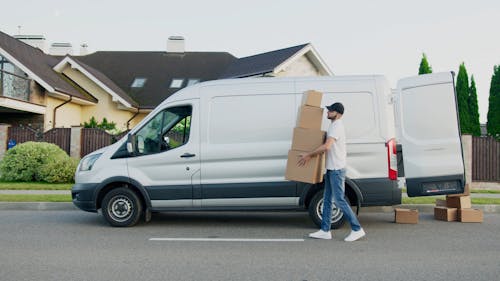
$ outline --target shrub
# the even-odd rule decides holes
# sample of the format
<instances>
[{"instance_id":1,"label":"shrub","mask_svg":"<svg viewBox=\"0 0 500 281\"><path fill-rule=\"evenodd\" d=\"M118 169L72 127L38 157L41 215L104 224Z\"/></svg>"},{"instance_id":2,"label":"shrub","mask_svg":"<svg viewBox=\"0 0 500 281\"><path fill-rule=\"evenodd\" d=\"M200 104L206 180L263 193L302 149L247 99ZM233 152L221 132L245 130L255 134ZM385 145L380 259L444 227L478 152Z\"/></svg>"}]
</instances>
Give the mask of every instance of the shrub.
<instances>
[{"instance_id":1,"label":"shrub","mask_svg":"<svg viewBox=\"0 0 500 281\"><path fill-rule=\"evenodd\" d=\"M56 145L42 142L27 142L18 145L7 151L0 163L0 171L1 179L7 181L36 181L59 182L63 179L68 181L72 181L76 167L73 163L77 160L70 160L70 157L60 148ZM68 171L72 169L71 173Z\"/></svg>"},{"instance_id":2,"label":"shrub","mask_svg":"<svg viewBox=\"0 0 500 281\"><path fill-rule=\"evenodd\" d=\"M39 173L41 180L46 182L53 183L63 183L74 182L74 175L78 164L78 160L70 157L66 157L66 158L60 161L53 161L48 163L41 167Z\"/></svg>"}]
</instances>

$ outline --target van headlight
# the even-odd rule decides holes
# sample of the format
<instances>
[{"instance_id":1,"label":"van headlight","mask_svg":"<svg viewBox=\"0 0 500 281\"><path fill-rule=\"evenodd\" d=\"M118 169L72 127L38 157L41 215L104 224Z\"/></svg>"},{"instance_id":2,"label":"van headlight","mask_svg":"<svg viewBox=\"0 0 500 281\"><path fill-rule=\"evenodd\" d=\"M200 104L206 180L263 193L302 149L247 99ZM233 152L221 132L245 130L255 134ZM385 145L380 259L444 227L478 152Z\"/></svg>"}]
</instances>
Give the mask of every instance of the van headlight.
<instances>
[{"instance_id":1,"label":"van headlight","mask_svg":"<svg viewBox=\"0 0 500 281\"><path fill-rule=\"evenodd\" d=\"M98 153L100 154L94 154L83 158L81 161L79 170L82 171L87 171L91 170L93 166L96 161L102 154L103 153Z\"/></svg>"}]
</instances>

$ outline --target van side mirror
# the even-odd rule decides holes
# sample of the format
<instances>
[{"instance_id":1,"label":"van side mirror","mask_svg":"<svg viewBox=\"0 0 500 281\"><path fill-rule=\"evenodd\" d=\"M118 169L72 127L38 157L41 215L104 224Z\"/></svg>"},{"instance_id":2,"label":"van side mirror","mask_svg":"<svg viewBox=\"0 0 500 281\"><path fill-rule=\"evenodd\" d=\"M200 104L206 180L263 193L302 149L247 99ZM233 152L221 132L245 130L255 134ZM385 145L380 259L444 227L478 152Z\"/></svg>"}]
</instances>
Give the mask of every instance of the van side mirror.
<instances>
[{"instance_id":1,"label":"van side mirror","mask_svg":"<svg viewBox=\"0 0 500 281\"><path fill-rule=\"evenodd\" d=\"M134 155L136 150L135 147L136 146L135 135L129 134L127 140L127 151L132 155Z\"/></svg>"}]
</instances>

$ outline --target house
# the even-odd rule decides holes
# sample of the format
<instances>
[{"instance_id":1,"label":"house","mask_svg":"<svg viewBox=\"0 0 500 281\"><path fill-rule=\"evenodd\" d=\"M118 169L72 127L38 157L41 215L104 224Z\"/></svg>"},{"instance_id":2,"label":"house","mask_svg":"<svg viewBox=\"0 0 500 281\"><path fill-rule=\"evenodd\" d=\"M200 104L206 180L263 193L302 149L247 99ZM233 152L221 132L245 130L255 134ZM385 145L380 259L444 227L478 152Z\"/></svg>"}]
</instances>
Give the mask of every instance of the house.
<instances>
[{"instance_id":1,"label":"house","mask_svg":"<svg viewBox=\"0 0 500 281\"><path fill-rule=\"evenodd\" d=\"M86 54L86 45L82 45L81 56L72 55L72 47L67 43L53 43L48 54L44 52L45 44L43 36L17 36L15 38L0 31L0 122L14 125L27 125L45 131L58 127L68 127L82 124L94 117L99 121L105 118L109 121L116 123L119 130L125 130L133 127L166 98L182 88L204 81L220 79L232 79L245 77L284 76L314 76L333 75L330 70L310 43L242 58L237 58L226 52L186 52L184 38L175 36L169 38L166 51L100 51L90 54Z\"/></svg>"}]
</instances>

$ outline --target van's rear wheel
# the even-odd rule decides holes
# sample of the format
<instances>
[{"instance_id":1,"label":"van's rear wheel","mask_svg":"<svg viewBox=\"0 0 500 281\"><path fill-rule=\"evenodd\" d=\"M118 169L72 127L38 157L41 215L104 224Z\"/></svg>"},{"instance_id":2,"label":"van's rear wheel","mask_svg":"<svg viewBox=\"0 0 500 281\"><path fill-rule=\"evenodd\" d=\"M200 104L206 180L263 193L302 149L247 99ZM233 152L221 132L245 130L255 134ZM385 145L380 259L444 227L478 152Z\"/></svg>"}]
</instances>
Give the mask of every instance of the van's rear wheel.
<instances>
[{"instance_id":1,"label":"van's rear wheel","mask_svg":"<svg viewBox=\"0 0 500 281\"><path fill-rule=\"evenodd\" d=\"M323 209L323 191L319 191L312 198L308 208L309 214L314 223L319 227L321 226ZM332 205L332 211L331 228L336 229L340 228L345 222L345 217L342 211L336 206L334 201ZM350 204L349 198L345 197L348 204Z\"/></svg>"},{"instance_id":2,"label":"van's rear wheel","mask_svg":"<svg viewBox=\"0 0 500 281\"><path fill-rule=\"evenodd\" d=\"M102 213L107 222L112 226L122 227L133 226L138 222L142 214L142 203L137 194L128 188L121 187L112 190L105 195L102 202Z\"/></svg>"}]
</instances>

